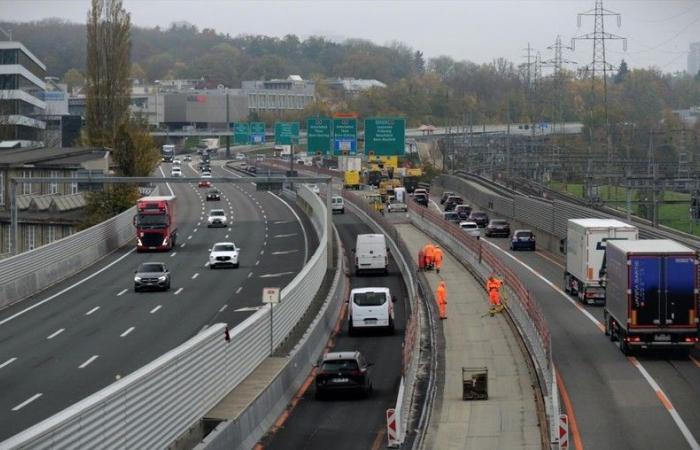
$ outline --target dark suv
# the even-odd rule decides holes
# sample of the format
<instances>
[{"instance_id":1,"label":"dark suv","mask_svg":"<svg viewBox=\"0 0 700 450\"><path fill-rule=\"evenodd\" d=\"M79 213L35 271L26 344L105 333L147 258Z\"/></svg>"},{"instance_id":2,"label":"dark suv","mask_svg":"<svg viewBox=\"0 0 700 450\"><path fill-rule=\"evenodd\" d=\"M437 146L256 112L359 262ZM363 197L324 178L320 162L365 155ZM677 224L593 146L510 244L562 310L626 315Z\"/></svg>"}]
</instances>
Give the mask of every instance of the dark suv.
<instances>
[{"instance_id":1,"label":"dark suv","mask_svg":"<svg viewBox=\"0 0 700 450\"><path fill-rule=\"evenodd\" d=\"M456 205L453 211L458 214L458 215L462 220L466 221L472 211L472 207L468 205L462 204L458 205Z\"/></svg>"},{"instance_id":2,"label":"dark suv","mask_svg":"<svg viewBox=\"0 0 700 450\"><path fill-rule=\"evenodd\" d=\"M134 291L137 292L145 289L162 290L166 291L170 289L170 284L171 280L169 271L164 263L156 262L148 262L140 264L134 275Z\"/></svg>"},{"instance_id":3,"label":"dark suv","mask_svg":"<svg viewBox=\"0 0 700 450\"><path fill-rule=\"evenodd\" d=\"M481 228L486 227L489 221L488 213L481 211L472 211L469 216L467 220L475 222Z\"/></svg>"},{"instance_id":4,"label":"dark suv","mask_svg":"<svg viewBox=\"0 0 700 450\"><path fill-rule=\"evenodd\" d=\"M415 194L414 197L414 201L419 204L425 207L427 207L429 202L428 197L426 194Z\"/></svg>"},{"instance_id":5,"label":"dark suv","mask_svg":"<svg viewBox=\"0 0 700 450\"><path fill-rule=\"evenodd\" d=\"M207 192L206 199L208 201L220 201L221 199L221 192L217 189L212 189Z\"/></svg>"},{"instance_id":6,"label":"dark suv","mask_svg":"<svg viewBox=\"0 0 700 450\"><path fill-rule=\"evenodd\" d=\"M485 231L485 235L488 237L498 237L496 236L505 237L510 237L510 224L506 220L498 219L491 219L488 224Z\"/></svg>"},{"instance_id":7,"label":"dark suv","mask_svg":"<svg viewBox=\"0 0 700 450\"><path fill-rule=\"evenodd\" d=\"M444 204L450 196L452 196L456 195L454 192L450 191L444 191L440 200L440 204Z\"/></svg>"},{"instance_id":8,"label":"dark suv","mask_svg":"<svg viewBox=\"0 0 700 450\"><path fill-rule=\"evenodd\" d=\"M346 351L344 352L330 352L325 354L315 377L315 396L318 400L322 398L327 394L333 392L355 392L367 397L371 394L373 389L369 369L373 364L367 362L359 351Z\"/></svg>"},{"instance_id":9,"label":"dark suv","mask_svg":"<svg viewBox=\"0 0 700 450\"><path fill-rule=\"evenodd\" d=\"M452 211L458 205L464 204L464 199L463 201L462 197L453 195L453 196L448 197L444 204L444 210L447 211Z\"/></svg>"}]
</instances>

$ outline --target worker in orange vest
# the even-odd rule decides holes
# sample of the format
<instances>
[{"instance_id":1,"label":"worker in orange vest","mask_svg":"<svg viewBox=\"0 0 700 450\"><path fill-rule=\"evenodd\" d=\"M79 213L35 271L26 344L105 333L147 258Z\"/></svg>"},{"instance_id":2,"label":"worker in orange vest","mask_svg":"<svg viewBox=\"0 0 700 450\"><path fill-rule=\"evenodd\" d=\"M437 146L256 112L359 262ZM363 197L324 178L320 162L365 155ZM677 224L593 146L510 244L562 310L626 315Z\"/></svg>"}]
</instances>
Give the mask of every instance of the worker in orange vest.
<instances>
[{"instance_id":1,"label":"worker in orange vest","mask_svg":"<svg viewBox=\"0 0 700 450\"><path fill-rule=\"evenodd\" d=\"M492 309L499 307L501 304L500 294L500 290L502 285L502 281L495 276L495 274L491 274L487 280L486 284L486 288L489 295L489 299L490 305Z\"/></svg>"},{"instance_id":2,"label":"worker in orange vest","mask_svg":"<svg viewBox=\"0 0 700 450\"><path fill-rule=\"evenodd\" d=\"M435 246L431 243L429 243L424 246L424 253L426 262L425 267L426 265L426 269L430 268L434 266L434 262Z\"/></svg>"},{"instance_id":3,"label":"worker in orange vest","mask_svg":"<svg viewBox=\"0 0 700 450\"><path fill-rule=\"evenodd\" d=\"M437 245L435 245L434 252L434 265L437 273L439 274L443 261L444 256L443 253L442 249Z\"/></svg>"},{"instance_id":4,"label":"worker in orange vest","mask_svg":"<svg viewBox=\"0 0 700 450\"><path fill-rule=\"evenodd\" d=\"M440 281L440 282L435 294L438 306L440 319L446 319L447 317L446 313L447 297L446 287L444 281Z\"/></svg>"}]
</instances>

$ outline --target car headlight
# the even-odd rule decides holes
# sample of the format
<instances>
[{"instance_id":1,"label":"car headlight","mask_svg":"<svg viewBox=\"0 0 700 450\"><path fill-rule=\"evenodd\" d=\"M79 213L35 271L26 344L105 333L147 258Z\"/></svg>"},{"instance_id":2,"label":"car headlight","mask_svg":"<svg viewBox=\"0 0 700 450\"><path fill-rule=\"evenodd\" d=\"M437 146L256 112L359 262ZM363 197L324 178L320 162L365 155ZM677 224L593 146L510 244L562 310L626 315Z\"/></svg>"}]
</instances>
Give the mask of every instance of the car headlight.
<instances>
[{"instance_id":1,"label":"car headlight","mask_svg":"<svg viewBox=\"0 0 700 450\"><path fill-rule=\"evenodd\" d=\"M141 277L137 276L135 276L134 279L135 282L137 282L141 281Z\"/></svg>"},{"instance_id":2,"label":"car headlight","mask_svg":"<svg viewBox=\"0 0 700 450\"><path fill-rule=\"evenodd\" d=\"M164 281L166 280L166 276L161 276L159 277L158 278L159 281Z\"/></svg>"}]
</instances>

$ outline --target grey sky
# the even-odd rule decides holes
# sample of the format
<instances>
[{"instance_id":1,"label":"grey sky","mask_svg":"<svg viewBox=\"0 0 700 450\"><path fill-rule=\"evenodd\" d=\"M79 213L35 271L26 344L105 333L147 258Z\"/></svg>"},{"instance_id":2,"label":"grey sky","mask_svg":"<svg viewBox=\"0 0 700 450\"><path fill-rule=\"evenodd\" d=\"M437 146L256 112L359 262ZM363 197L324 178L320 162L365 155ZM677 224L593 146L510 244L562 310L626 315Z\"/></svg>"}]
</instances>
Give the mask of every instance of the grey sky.
<instances>
[{"instance_id":1,"label":"grey sky","mask_svg":"<svg viewBox=\"0 0 700 450\"><path fill-rule=\"evenodd\" d=\"M316 34L337 38L364 38L382 44L396 40L422 51L428 57L444 55L483 63L501 55L517 63L524 62L525 48L528 42L542 54L543 59L551 58L552 52L545 47L553 44L557 34L562 34L565 45L570 45L570 37L593 32L593 17L583 17L581 28L577 28L577 13L593 9L594 0L559 0L555 1L513 0L394 1L368 0L343 1L321 0L314 1L168 0L124 0L125 7L132 15L133 23L140 26L166 26L175 21L187 21L200 28L212 28L219 32L232 34L258 34L281 36L292 33L303 37ZM606 20L606 31L628 37L628 52L623 52L620 40L608 44L608 60L615 65L623 58L633 67L656 66L667 72L685 69L689 42L700 41L700 0L606 0L603 6L622 15L622 26L618 28L614 16ZM84 23L90 0L0 0L0 19L15 21L28 21L56 17ZM592 41L576 42L576 52L564 56L585 66L592 58Z\"/></svg>"}]
</instances>

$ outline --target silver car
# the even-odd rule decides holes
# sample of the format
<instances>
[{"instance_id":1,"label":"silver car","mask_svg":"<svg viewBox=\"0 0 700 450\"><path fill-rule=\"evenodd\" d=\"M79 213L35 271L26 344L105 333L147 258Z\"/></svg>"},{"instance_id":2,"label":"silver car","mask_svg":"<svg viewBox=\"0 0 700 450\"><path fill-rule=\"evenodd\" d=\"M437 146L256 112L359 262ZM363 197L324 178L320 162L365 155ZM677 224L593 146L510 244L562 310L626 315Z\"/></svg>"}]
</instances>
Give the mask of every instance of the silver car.
<instances>
[{"instance_id":1,"label":"silver car","mask_svg":"<svg viewBox=\"0 0 700 450\"><path fill-rule=\"evenodd\" d=\"M141 263L135 272L134 279L134 291L137 292L148 289L151 290L169 290L171 281L170 273L167 267L164 263L156 262Z\"/></svg>"}]
</instances>

